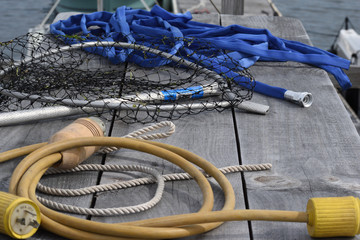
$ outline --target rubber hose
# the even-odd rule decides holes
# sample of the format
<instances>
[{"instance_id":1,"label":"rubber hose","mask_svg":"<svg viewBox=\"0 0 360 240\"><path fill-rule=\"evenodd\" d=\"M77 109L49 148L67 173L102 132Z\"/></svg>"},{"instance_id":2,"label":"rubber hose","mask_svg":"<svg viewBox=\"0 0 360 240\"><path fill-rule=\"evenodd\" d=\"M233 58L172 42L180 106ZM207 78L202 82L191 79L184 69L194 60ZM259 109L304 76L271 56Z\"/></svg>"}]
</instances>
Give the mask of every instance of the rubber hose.
<instances>
[{"instance_id":1,"label":"rubber hose","mask_svg":"<svg viewBox=\"0 0 360 240\"><path fill-rule=\"evenodd\" d=\"M185 237L203 233L211 230L219 226L225 221L255 220L301 222L307 222L307 216L306 212L262 210L234 210L235 204L235 195L232 187L225 175L209 162L193 153L174 146L162 143L125 138L105 137L92 137L90 138L78 138L46 145L42 144L36 145L41 147L31 153L21 161L14 171L9 188L10 193L29 198L35 202L40 208L42 221L41 226L47 230L61 236L72 239L97 239L101 240L130 239L164 239ZM80 146L112 146L131 149L151 154L164 159L178 166L191 175L200 187L203 198L202 206L198 212L123 223L103 223L82 219L57 212L46 207L37 200L35 193L37 184L47 169L61 162L61 151ZM197 165L216 180L224 192L225 200L222 210L218 211L212 211L214 200L213 191L208 181L200 170L193 165ZM0 154L0 162L4 160L5 154L9 160L9 153ZM16 150L11 150L14 157L20 155ZM28 152L36 147L29 147ZM22 150L21 154L27 152Z\"/></svg>"}]
</instances>

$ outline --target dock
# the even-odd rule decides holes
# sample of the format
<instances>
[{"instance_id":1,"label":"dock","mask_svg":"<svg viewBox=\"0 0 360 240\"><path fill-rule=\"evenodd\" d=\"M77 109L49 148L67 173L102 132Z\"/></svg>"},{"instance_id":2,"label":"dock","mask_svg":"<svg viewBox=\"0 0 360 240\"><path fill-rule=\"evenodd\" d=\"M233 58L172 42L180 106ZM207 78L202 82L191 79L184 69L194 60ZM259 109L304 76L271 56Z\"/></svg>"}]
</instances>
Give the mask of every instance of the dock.
<instances>
[{"instance_id":1,"label":"dock","mask_svg":"<svg viewBox=\"0 0 360 240\"><path fill-rule=\"evenodd\" d=\"M183 13L189 11L194 14L220 13L223 13L222 8L222 0L211 0L213 1L205 0L198 0L194 1L188 0L177 0L178 6L178 11ZM257 15L278 16L282 14L271 0L254 0L252 1L244 1L244 15Z\"/></svg>"},{"instance_id":2,"label":"dock","mask_svg":"<svg viewBox=\"0 0 360 240\"><path fill-rule=\"evenodd\" d=\"M270 112L263 116L229 109L222 112L208 111L174 120L176 131L171 137L157 141L180 147L196 154L209 161L217 167L236 165L268 163L272 164L271 170L235 173L226 175L232 185L236 195L236 209L262 209L296 211L305 211L308 199L316 197L354 196L359 198L359 180L360 166L357 162L360 156L360 138L327 73L320 69L304 64L292 62L258 62L249 69L256 80L276 86L303 91L311 92L314 98L314 104L309 108L302 108L292 103L254 93L252 101L270 106ZM199 13L192 16L198 21L226 26L234 24L255 28L266 28L275 36L308 44L311 42L301 22L297 19L275 16L271 7L258 7L254 1L246 1L245 10L248 14L240 15L219 14L209 5L198 8ZM267 222L254 221L226 222L217 229L197 236L183 239L263 240L274 239L311 239L307 232L305 223ZM110 223L125 222L156 217L195 212L201 207L202 197L194 180L166 182L163 199L149 211L123 216L101 217L83 217L94 221ZM76 119L74 116L58 119L15 126L0 127L0 152L48 140L50 136ZM101 208L124 206L141 203L151 198L156 190L154 184L80 197L48 197L66 203L84 207ZM121 149L114 153L105 155L95 154L86 162L102 164L133 164L150 165L156 168L162 173L181 172L179 168L156 157L125 149ZM75 188L124 180L126 176L117 173L87 172L66 174L47 177L42 180L45 185L63 188ZM139 123L127 124L120 121L106 121L107 135L119 137L145 126ZM0 164L1 191L7 191L12 171L22 158ZM223 206L224 197L218 185L210 178L215 197L214 209L219 210ZM41 229L30 239L35 240L60 240L67 239ZM194 2L180 1L179 10L192 8ZM1 234L0 239L11 240L6 236ZM248 12L246 5L255 12ZM220 1L214 1L218 5Z\"/></svg>"}]
</instances>

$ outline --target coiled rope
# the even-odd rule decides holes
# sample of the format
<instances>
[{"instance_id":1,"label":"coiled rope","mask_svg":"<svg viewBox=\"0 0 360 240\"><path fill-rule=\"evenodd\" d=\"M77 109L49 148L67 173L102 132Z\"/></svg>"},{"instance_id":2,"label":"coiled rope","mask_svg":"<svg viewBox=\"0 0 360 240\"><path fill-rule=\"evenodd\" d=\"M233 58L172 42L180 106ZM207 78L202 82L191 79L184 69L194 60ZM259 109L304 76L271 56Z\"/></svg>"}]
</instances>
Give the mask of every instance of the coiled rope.
<instances>
[{"instance_id":1,"label":"coiled rope","mask_svg":"<svg viewBox=\"0 0 360 240\"><path fill-rule=\"evenodd\" d=\"M111 191L155 183L158 182L158 186L155 196L148 202L134 206L115 208L98 209L79 207L60 203L41 197L37 197L40 202L49 207L56 210L83 215L102 216L124 215L148 210L157 204L161 199L164 187L164 182L170 181L189 180L193 178L187 173L178 173L161 175L155 170L147 167L136 165L115 165L111 164L107 165L93 164L83 164L69 170L51 169L45 175L64 173L71 173L85 171L102 171L115 172L134 171L143 172L151 174L154 178L141 178L107 184L96 185L77 189L65 189L48 187L38 182L37 189L40 191L49 195L68 197L81 196L100 192ZM246 171L259 171L271 169L272 165L268 163L267 164L245 165L231 166L219 168L220 172L225 174ZM203 174L207 177L211 177L207 174Z\"/></svg>"}]
</instances>

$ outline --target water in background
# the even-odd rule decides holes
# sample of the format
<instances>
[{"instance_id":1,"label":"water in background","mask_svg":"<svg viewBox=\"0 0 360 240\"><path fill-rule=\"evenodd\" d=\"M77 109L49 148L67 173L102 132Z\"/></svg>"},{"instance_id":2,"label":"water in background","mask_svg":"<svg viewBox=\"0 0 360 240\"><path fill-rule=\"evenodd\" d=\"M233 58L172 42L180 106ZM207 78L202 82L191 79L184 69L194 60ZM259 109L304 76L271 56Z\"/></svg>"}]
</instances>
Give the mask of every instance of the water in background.
<instances>
[{"instance_id":1,"label":"water in background","mask_svg":"<svg viewBox=\"0 0 360 240\"><path fill-rule=\"evenodd\" d=\"M346 16L348 16L353 24L357 32L360 33L360 0L290 0L292 1L284 0L272 0L284 16L297 18L301 20L305 28L309 35L312 42L315 46L325 50L329 50L336 36L338 31L342 25Z\"/></svg>"},{"instance_id":2,"label":"water in background","mask_svg":"<svg viewBox=\"0 0 360 240\"><path fill-rule=\"evenodd\" d=\"M327 51L331 46L335 38L338 31L343 23L346 16L348 15L360 34L360 0L294 0L290 1L286 0L273 0L284 16L292 17L300 19L303 23L314 45ZM42 20L51 7L53 0L25 0L21 1L7 0L0 0L1 7L0 10L0 41L5 41L27 33L28 29L41 23Z\"/></svg>"},{"instance_id":3,"label":"water in background","mask_svg":"<svg viewBox=\"0 0 360 240\"><path fill-rule=\"evenodd\" d=\"M15 0L0 0L0 41L7 41L12 39L18 36L23 35L27 33L29 28L31 28L41 23L43 19L51 8L53 0L21 0L23 1Z\"/></svg>"}]
</instances>

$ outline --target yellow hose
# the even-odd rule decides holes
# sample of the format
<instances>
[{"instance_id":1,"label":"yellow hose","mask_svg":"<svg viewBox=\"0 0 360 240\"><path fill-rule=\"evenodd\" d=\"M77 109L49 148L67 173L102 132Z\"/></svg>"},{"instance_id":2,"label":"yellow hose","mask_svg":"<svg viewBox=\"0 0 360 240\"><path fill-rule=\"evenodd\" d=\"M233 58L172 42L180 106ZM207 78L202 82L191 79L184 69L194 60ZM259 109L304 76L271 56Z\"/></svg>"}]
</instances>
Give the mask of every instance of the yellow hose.
<instances>
[{"instance_id":1,"label":"yellow hose","mask_svg":"<svg viewBox=\"0 0 360 240\"><path fill-rule=\"evenodd\" d=\"M47 230L70 239L99 239L104 240L127 239L164 239L185 237L206 232L218 227L225 221L259 220L270 221L307 222L308 217L306 212L260 210L234 210L235 204L235 197L233 189L229 181L214 165L202 158L186 150L177 147L162 143L125 138L103 137L92 137L90 138L77 138L50 144L41 144L27 148L17 149L0 154L0 162L14 158L27 152L32 151L15 169L10 182L9 192L33 200L40 208L42 221L41 226ZM61 161L61 151L82 146L113 146L121 148L127 148L151 154L157 156L175 164L191 175L200 187L203 198L202 208L196 213L169 216L131 222L110 224L86 220L59 213L44 206L36 199L35 190L37 184L46 170L50 167L57 164ZM214 194L208 181L201 172L193 164L197 165L216 180L224 192L225 200L222 210L213 212Z\"/></svg>"}]
</instances>

